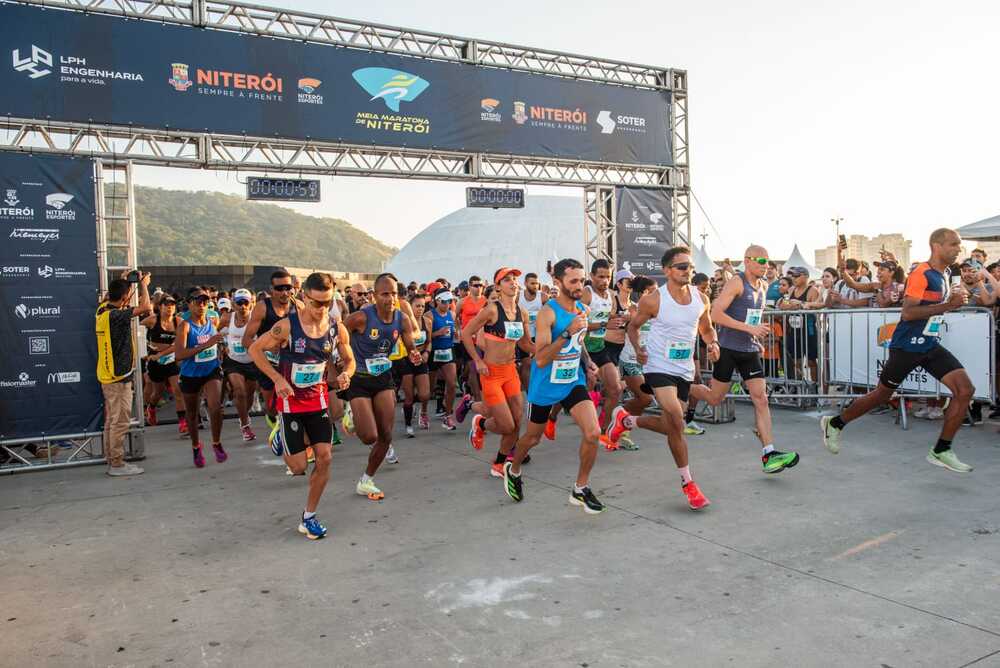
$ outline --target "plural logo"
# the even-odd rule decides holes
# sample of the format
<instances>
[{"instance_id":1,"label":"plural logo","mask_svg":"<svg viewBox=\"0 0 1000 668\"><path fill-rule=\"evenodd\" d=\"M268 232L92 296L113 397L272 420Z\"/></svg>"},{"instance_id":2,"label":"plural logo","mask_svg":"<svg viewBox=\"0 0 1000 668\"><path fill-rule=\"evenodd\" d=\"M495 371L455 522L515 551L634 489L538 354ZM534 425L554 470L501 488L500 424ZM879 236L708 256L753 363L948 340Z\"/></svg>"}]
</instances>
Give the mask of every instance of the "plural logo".
<instances>
[{"instance_id":1,"label":"plural logo","mask_svg":"<svg viewBox=\"0 0 1000 668\"><path fill-rule=\"evenodd\" d=\"M48 52L32 44L30 55L26 55L22 58L18 49L12 50L12 59L13 69L18 72L24 72L29 73L29 79L38 79L51 73L51 68L53 64L53 56Z\"/></svg>"},{"instance_id":2,"label":"plural logo","mask_svg":"<svg viewBox=\"0 0 1000 668\"><path fill-rule=\"evenodd\" d=\"M171 63L171 75L167 83L179 92L186 92L193 84L189 77L189 65L182 63Z\"/></svg>"},{"instance_id":3,"label":"plural logo","mask_svg":"<svg viewBox=\"0 0 1000 668\"><path fill-rule=\"evenodd\" d=\"M61 306L29 306L23 303L19 303L14 308L15 315L23 320L31 318L56 318L61 316Z\"/></svg>"},{"instance_id":4,"label":"plural logo","mask_svg":"<svg viewBox=\"0 0 1000 668\"><path fill-rule=\"evenodd\" d=\"M526 103L522 101L514 101L513 104L514 112L512 115L513 120L519 125L523 125L527 120L528 118L526 110Z\"/></svg>"},{"instance_id":5,"label":"plural logo","mask_svg":"<svg viewBox=\"0 0 1000 668\"><path fill-rule=\"evenodd\" d=\"M427 81L416 75L401 71L387 68L370 67L355 70L352 75L355 80L371 97L370 102L380 98L392 112L400 112L400 102L411 102L421 95L430 85Z\"/></svg>"}]
</instances>

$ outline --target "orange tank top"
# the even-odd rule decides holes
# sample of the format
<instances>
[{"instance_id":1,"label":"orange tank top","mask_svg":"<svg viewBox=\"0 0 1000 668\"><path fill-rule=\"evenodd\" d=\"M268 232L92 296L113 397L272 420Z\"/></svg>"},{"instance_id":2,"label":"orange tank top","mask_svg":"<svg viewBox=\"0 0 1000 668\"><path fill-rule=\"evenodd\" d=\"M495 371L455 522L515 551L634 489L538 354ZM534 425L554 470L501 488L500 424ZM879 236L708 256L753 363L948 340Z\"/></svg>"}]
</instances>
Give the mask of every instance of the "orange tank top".
<instances>
[{"instance_id":1,"label":"orange tank top","mask_svg":"<svg viewBox=\"0 0 1000 668\"><path fill-rule=\"evenodd\" d=\"M461 326L466 327L485 306L487 301L486 297L481 297L478 302L473 302L472 297L466 297L462 303L460 315Z\"/></svg>"}]
</instances>

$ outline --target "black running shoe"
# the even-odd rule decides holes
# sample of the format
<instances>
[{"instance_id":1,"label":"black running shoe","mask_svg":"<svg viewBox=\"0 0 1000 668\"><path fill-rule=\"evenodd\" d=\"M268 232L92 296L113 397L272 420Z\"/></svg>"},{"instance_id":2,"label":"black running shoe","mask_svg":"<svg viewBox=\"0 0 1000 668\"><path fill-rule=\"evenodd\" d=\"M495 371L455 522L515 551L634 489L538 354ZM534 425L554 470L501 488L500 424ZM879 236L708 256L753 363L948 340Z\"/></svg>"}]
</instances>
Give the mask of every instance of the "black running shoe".
<instances>
[{"instance_id":1,"label":"black running shoe","mask_svg":"<svg viewBox=\"0 0 1000 668\"><path fill-rule=\"evenodd\" d=\"M504 483L504 488L508 496L517 503L523 500L523 494L521 476L512 474L511 469L512 463L508 461L504 463L503 471Z\"/></svg>"},{"instance_id":2,"label":"black running shoe","mask_svg":"<svg viewBox=\"0 0 1000 668\"><path fill-rule=\"evenodd\" d=\"M571 491L569 502L574 505L582 506L587 514L597 514L605 511L605 506L596 497L588 486L583 488L582 492Z\"/></svg>"},{"instance_id":3,"label":"black running shoe","mask_svg":"<svg viewBox=\"0 0 1000 668\"><path fill-rule=\"evenodd\" d=\"M526 454L522 461L522 465L527 464L531 462L531 458L530 454Z\"/></svg>"}]
</instances>

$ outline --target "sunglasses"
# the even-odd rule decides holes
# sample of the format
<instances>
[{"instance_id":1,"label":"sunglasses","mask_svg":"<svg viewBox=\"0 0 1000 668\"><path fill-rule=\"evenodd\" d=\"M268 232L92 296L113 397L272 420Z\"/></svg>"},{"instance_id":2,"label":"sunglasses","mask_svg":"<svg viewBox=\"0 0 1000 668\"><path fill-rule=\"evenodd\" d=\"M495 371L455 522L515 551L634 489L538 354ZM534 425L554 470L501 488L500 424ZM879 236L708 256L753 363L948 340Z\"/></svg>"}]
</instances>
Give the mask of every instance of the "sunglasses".
<instances>
[{"instance_id":1,"label":"sunglasses","mask_svg":"<svg viewBox=\"0 0 1000 668\"><path fill-rule=\"evenodd\" d=\"M333 301L333 299L322 301L314 299L309 296L308 300L311 305L316 308L329 308Z\"/></svg>"},{"instance_id":2,"label":"sunglasses","mask_svg":"<svg viewBox=\"0 0 1000 668\"><path fill-rule=\"evenodd\" d=\"M677 263L671 265L671 268L676 269L682 271L688 271L691 267L691 263Z\"/></svg>"},{"instance_id":3,"label":"sunglasses","mask_svg":"<svg viewBox=\"0 0 1000 668\"><path fill-rule=\"evenodd\" d=\"M211 301L211 297L205 294L189 298L189 302L196 302L200 304L206 304Z\"/></svg>"},{"instance_id":4,"label":"sunglasses","mask_svg":"<svg viewBox=\"0 0 1000 668\"><path fill-rule=\"evenodd\" d=\"M241 299L237 299L239 300L234 300L235 305L247 305L251 302L249 300Z\"/></svg>"},{"instance_id":5,"label":"sunglasses","mask_svg":"<svg viewBox=\"0 0 1000 668\"><path fill-rule=\"evenodd\" d=\"M274 291L285 292L293 290L293 286L290 284L282 284L278 285L274 285L270 288Z\"/></svg>"},{"instance_id":6,"label":"sunglasses","mask_svg":"<svg viewBox=\"0 0 1000 668\"><path fill-rule=\"evenodd\" d=\"M167 299L169 300L165 300L161 301L161 305L176 305L176 301L172 299Z\"/></svg>"},{"instance_id":7,"label":"sunglasses","mask_svg":"<svg viewBox=\"0 0 1000 668\"><path fill-rule=\"evenodd\" d=\"M763 266L765 266L769 263L769 258L765 257L747 257L746 259L751 262L753 262Z\"/></svg>"}]
</instances>

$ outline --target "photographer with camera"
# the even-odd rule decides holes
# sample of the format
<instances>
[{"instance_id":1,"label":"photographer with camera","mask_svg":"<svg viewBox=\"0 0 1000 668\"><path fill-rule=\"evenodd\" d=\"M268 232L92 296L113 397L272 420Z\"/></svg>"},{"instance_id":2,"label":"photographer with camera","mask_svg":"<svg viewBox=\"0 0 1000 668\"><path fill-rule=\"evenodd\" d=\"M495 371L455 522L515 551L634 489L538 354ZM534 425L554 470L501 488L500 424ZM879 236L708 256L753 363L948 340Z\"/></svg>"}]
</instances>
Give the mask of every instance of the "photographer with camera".
<instances>
[{"instance_id":1,"label":"photographer with camera","mask_svg":"<svg viewBox=\"0 0 1000 668\"><path fill-rule=\"evenodd\" d=\"M135 365L135 354L133 334L133 318L146 316L152 312L148 289L150 274L133 270L112 281L104 298L97 310L95 328L98 353L97 374L105 400L105 422L103 440L105 455L109 465L108 476L129 476L144 473L142 468L124 461L124 440L129 429L133 404L133 376ZM128 305L138 285L138 305L134 307Z\"/></svg>"}]
</instances>

